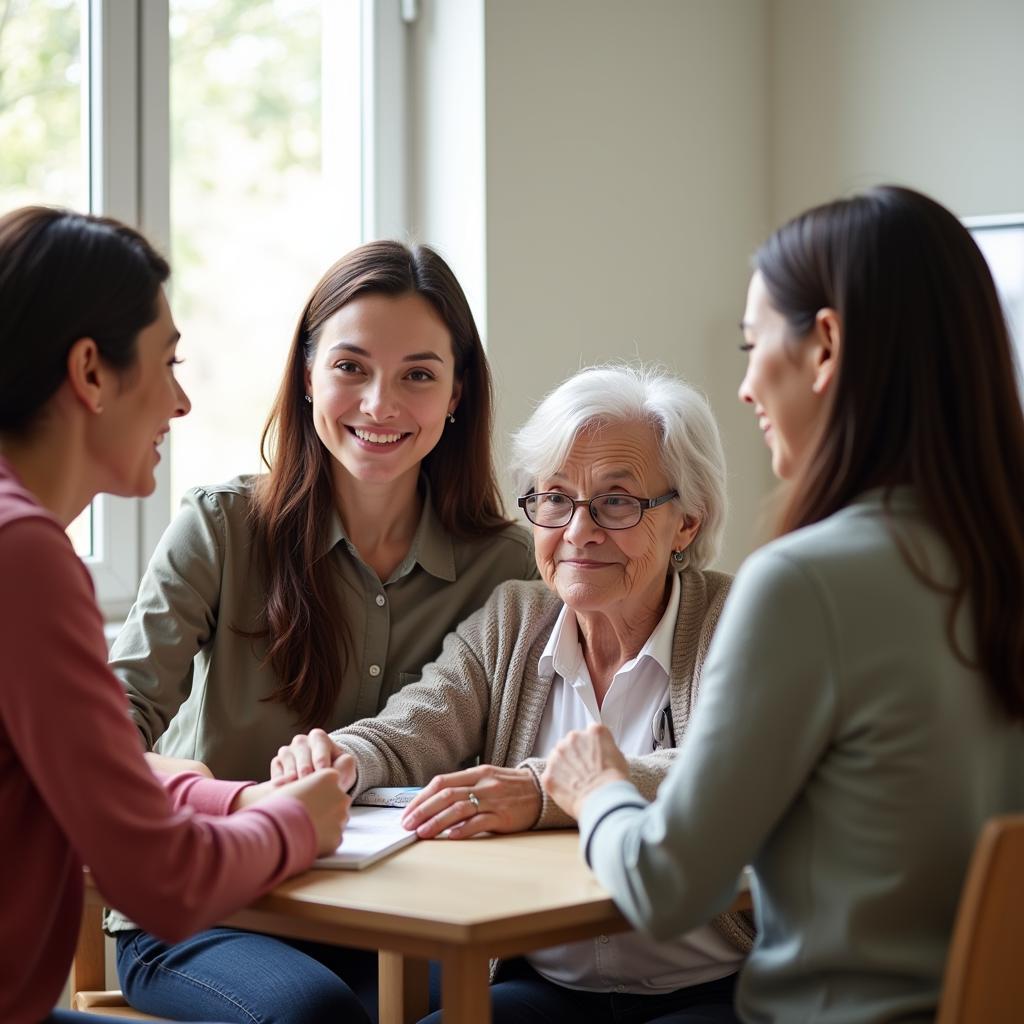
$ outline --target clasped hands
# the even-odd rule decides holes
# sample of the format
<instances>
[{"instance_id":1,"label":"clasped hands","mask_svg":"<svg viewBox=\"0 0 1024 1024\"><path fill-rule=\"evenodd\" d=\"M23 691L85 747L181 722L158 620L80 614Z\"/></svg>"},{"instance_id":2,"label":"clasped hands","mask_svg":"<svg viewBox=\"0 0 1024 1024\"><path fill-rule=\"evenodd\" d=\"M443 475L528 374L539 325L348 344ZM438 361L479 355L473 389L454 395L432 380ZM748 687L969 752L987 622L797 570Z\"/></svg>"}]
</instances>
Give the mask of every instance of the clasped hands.
<instances>
[{"instance_id":1,"label":"clasped hands","mask_svg":"<svg viewBox=\"0 0 1024 1024\"><path fill-rule=\"evenodd\" d=\"M407 829L416 831L420 838L433 838L448 830L449 838L466 838L482 832L509 833L530 830L541 815L542 799L533 772L525 768L509 768L487 764L436 776L408 805L401 821ZM591 725L587 729L572 732L559 741L549 758L541 781L545 791L572 817L578 819L585 798L608 782L629 779L628 764L605 726ZM355 782L356 762L322 729L313 729L308 735L297 735L289 746L282 747L271 763L271 779L277 782L300 778L319 768L334 767Z\"/></svg>"},{"instance_id":2,"label":"clasped hands","mask_svg":"<svg viewBox=\"0 0 1024 1024\"><path fill-rule=\"evenodd\" d=\"M512 833L529 830L541 815L542 796L534 775L529 769L503 767L485 764L437 776L419 792L404 810L402 825L423 839L434 838L447 830L448 838L467 838L482 832ZM351 778L355 781L355 761L322 729L314 729L308 734L296 736L288 746L281 748L271 763L271 779L275 781L300 778L318 768L351 765Z\"/></svg>"},{"instance_id":3,"label":"clasped hands","mask_svg":"<svg viewBox=\"0 0 1024 1024\"><path fill-rule=\"evenodd\" d=\"M447 831L449 839L467 838L483 832L508 833L527 831L535 825L541 813L542 795L532 771L525 768L510 768L486 764L436 776L406 807L401 824L426 840ZM271 780L241 789L230 810L247 808L273 794L292 795L307 807L317 833L318 852L331 852L339 843L351 801L346 792L356 784L357 762L321 729L313 729L310 733L297 735L288 746L281 747L271 763ZM605 726L595 725L570 733L559 742L548 759L541 781L544 790L572 817L578 820L584 800L595 790L612 781L629 779L628 765ZM202 764L146 755L152 768L167 772L188 770L211 774Z\"/></svg>"}]
</instances>

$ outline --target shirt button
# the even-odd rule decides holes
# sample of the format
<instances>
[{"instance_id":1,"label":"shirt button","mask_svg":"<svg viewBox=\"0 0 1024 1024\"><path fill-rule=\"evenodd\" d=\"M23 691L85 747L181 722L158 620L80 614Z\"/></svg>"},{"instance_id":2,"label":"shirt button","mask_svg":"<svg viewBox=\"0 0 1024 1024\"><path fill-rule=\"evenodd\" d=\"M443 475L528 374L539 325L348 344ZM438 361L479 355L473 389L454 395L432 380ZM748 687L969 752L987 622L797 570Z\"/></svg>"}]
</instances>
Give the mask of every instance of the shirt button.
<instances>
[{"instance_id":1,"label":"shirt button","mask_svg":"<svg viewBox=\"0 0 1024 1024\"><path fill-rule=\"evenodd\" d=\"M382 607L386 604L386 600L383 594L378 594L375 599L375 601L378 607Z\"/></svg>"},{"instance_id":2,"label":"shirt button","mask_svg":"<svg viewBox=\"0 0 1024 1024\"><path fill-rule=\"evenodd\" d=\"M607 944L609 941L609 937L606 935L599 935L599 939L602 944Z\"/></svg>"},{"instance_id":3,"label":"shirt button","mask_svg":"<svg viewBox=\"0 0 1024 1024\"><path fill-rule=\"evenodd\" d=\"M380 675L381 671L381 667L377 664L373 664L369 666L369 675L375 678Z\"/></svg>"}]
</instances>

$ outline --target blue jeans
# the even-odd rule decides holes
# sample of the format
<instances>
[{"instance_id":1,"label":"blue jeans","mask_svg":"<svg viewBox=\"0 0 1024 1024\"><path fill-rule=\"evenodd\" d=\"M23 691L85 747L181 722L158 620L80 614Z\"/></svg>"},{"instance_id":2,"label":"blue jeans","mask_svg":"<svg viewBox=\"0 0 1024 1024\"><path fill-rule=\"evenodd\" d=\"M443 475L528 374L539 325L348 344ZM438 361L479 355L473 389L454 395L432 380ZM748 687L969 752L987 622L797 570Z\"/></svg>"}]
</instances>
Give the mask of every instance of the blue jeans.
<instances>
[{"instance_id":1,"label":"blue jeans","mask_svg":"<svg viewBox=\"0 0 1024 1024\"><path fill-rule=\"evenodd\" d=\"M491 990L493 1024L740 1024L732 1005L737 975L663 994L646 995L578 991L550 982L535 971L523 957L503 962ZM420 1024L441 1024L441 1014L435 1013L421 1020Z\"/></svg>"},{"instance_id":2,"label":"blue jeans","mask_svg":"<svg viewBox=\"0 0 1024 1024\"><path fill-rule=\"evenodd\" d=\"M243 1024L369 1024L377 1020L377 953L274 937L227 928L213 928L170 947L142 930L120 933L117 938L117 966L122 992L133 1007L154 1015L182 1021L211 1020Z\"/></svg>"},{"instance_id":3,"label":"blue jeans","mask_svg":"<svg viewBox=\"0 0 1024 1024\"><path fill-rule=\"evenodd\" d=\"M66 1010L55 1010L41 1024L123 1024L124 1018L120 1017L116 1018L91 1014L87 1014Z\"/></svg>"}]
</instances>

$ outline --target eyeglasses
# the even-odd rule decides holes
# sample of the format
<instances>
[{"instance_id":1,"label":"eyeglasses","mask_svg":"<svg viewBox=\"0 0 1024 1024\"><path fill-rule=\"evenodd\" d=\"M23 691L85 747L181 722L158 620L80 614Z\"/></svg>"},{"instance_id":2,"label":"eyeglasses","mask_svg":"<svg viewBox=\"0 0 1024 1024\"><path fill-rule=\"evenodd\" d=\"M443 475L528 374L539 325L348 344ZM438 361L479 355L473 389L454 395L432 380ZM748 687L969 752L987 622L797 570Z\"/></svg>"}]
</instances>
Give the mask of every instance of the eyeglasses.
<instances>
[{"instance_id":1,"label":"eyeglasses","mask_svg":"<svg viewBox=\"0 0 1024 1024\"><path fill-rule=\"evenodd\" d=\"M674 490L656 498L641 498L620 492L600 494L588 499L573 499L561 492L532 492L517 499L517 503L531 523L546 528L559 528L568 525L572 519L578 506L586 506L593 521L602 529L611 530L629 529L639 523L644 512L657 507L677 497L679 492Z\"/></svg>"}]
</instances>

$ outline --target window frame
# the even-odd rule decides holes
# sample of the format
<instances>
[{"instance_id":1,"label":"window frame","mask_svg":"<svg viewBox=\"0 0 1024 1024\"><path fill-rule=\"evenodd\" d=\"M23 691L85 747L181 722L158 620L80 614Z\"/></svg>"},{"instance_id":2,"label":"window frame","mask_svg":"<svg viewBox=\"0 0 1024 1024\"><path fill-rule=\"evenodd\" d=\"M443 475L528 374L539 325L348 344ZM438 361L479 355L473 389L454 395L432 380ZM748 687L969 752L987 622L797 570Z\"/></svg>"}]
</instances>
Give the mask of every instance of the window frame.
<instances>
[{"instance_id":1,"label":"window frame","mask_svg":"<svg viewBox=\"0 0 1024 1024\"><path fill-rule=\"evenodd\" d=\"M163 253L170 250L170 0L86 0L83 10L84 99L90 207L92 213L112 216L140 229ZM414 0L349 0L360 4L361 38L360 97L362 125L362 238L404 235L407 224L409 141L406 67L410 43L408 26L418 15ZM84 560L92 574L101 608L107 620L122 618L134 602L143 571L170 519L170 462L173 449L173 430L165 440L162 460L156 467L156 489L145 500L98 495L92 506L93 553Z\"/></svg>"},{"instance_id":2,"label":"window frame","mask_svg":"<svg viewBox=\"0 0 1024 1024\"><path fill-rule=\"evenodd\" d=\"M1009 295L1004 294L1004 285L994 266L990 266L993 277L1010 331L1014 359L1022 396L1024 396L1024 300L1020 300L1011 307ZM979 243L979 236L989 232L1013 231L1022 235L1022 244L1024 244L1024 213L1009 213L1003 214L970 216L962 218L962 222ZM1024 294L1023 286L1020 294Z\"/></svg>"},{"instance_id":3,"label":"window frame","mask_svg":"<svg viewBox=\"0 0 1024 1024\"><path fill-rule=\"evenodd\" d=\"M86 64L86 133L90 212L112 216L142 230L160 250L167 250L170 234L169 171L170 144L168 0L88 0L84 8L83 56ZM100 605L107 617L123 616L134 601L144 565L169 519L169 514L160 515L161 497L166 505L169 485L169 467L167 455L156 468L157 487L152 498L142 500L100 495L93 501L93 552L85 561L92 574Z\"/></svg>"}]
</instances>

